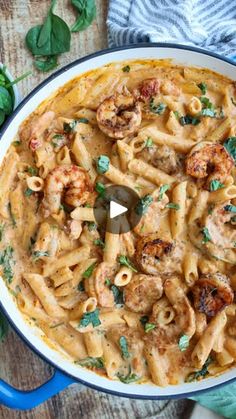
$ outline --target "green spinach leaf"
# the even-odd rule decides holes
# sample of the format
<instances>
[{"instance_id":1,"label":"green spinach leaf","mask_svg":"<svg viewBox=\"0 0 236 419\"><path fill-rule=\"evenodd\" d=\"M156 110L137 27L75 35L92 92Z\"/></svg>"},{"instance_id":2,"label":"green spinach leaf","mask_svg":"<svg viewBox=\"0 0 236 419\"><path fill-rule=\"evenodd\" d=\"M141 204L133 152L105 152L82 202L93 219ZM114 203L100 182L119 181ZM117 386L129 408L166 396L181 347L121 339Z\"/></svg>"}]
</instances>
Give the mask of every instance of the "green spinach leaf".
<instances>
[{"instance_id":1,"label":"green spinach leaf","mask_svg":"<svg viewBox=\"0 0 236 419\"><path fill-rule=\"evenodd\" d=\"M57 55L51 55L53 56L40 57L36 58L34 62L35 67L40 71L45 72L47 72L57 67L58 63L57 59Z\"/></svg>"},{"instance_id":2,"label":"green spinach leaf","mask_svg":"<svg viewBox=\"0 0 236 419\"><path fill-rule=\"evenodd\" d=\"M236 137L229 137L223 144L225 148L234 160L236 165Z\"/></svg>"},{"instance_id":3,"label":"green spinach leaf","mask_svg":"<svg viewBox=\"0 0 236 419\"><path fill-rule=\"evenodd\" d=\"M72 5L75 7L79 14L78 15L77 19L71 29L71 32L75 32L85 30L92 22L96 16L96 5L94 0L71 0Z\"/></svg>"},{"instance_id":4,"label":"green spinach leaf","mask_svg":"<svg viewBox=\"0 0 236 419\"><path fill-rule=\"evenodd\" d=\"M78 364L82 366L83 367L91 368L104 369L104 362L102 358L100 357L94 358L96 357L88 357L75 362Z\"/></svg>"},{"instance_id":5,"label":"green spinach leaf","mask_svg":"<svg viewBox=\"0 0 236 419\"><path fill-rule=\"evenodd\" d=\"M79 326L80 327L87 327L90 323L95 327L99 326L101 323L100 319L99 318L99 309L97 309L92 312L84 313L80 321Z\"/></svg>"},{"instance_id":6,"label":"green spinach leaf","mask_svg":"<svg viewBox=\"0 0 236 419\"><path fill-rule=\"evenodd\" d=\"M128 344L127 340L125 336L121 336L119 340L119 343L122 354L123 359L126 359L130 357L129 351L128 348Z\"/></svg>"}]
</instances>

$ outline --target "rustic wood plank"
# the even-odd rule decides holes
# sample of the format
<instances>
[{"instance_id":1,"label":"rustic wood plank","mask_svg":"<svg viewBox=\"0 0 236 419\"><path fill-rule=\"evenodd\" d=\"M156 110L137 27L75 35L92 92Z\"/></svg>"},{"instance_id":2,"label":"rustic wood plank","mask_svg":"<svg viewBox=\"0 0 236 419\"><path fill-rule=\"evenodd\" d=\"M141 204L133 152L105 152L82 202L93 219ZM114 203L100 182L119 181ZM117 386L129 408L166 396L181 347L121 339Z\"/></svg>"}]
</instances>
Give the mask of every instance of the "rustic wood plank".
<instances>
[{"instance_id":1,"label":"rustic wood plank","mask_svg":"<svg viewBox=\"0 0 236 419\"><path fill-rule=\"evenodd\" d=\"M184 401L161 402L139 401L110 396L84 387L79 393L80 385L74 385L42 405L30 411L25 412L13 411L4 407L0 407L0 419L72 419L79 417L89 419L108 419L155 418L159 417L177 419L187 417L193 403ZM15 76L19 76L26 71L33 68L32 63L32 57L24 46L25 35L29 28L40 23L48 8L50 0L0 0L0 61L4 62ZM0 366L1 378L5 380L18 388L26 390L36 387L45 382L52 373L52 369L29 349L12 330L5 341L0 344ZM83 32L72 35L71 51L59 57L59 68L75 59L106 47L107 45L106 28L105 24L108 0L97 0L97 18L89 29ZM20 90L23 96L27 94L44 79L48 76L33 69L33 75L19 85ZM56 11L71 25L75 18L75 14L69 0L58 0Z\"/></svg>"}]
</instances>

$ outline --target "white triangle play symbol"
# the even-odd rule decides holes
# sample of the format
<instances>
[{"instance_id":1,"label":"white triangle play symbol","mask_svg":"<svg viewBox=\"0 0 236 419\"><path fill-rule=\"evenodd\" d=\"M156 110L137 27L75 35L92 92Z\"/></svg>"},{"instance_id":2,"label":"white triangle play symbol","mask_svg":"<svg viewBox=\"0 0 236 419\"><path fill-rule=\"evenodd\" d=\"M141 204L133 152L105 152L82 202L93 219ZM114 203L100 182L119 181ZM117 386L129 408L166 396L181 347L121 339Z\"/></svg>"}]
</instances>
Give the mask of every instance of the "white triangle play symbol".
<instances>
[{"instance_id":1,"label":"white triangle play symbol","mask_svg":"<svg viewBox=\"0 0 236 419\"><path fill-rule=\"evenodd\" d=\"M121 205L116 202L112 201L110 201L110 218L112 219L128 211L129 210L125 207Z\"/></svg>"}]
</instances>

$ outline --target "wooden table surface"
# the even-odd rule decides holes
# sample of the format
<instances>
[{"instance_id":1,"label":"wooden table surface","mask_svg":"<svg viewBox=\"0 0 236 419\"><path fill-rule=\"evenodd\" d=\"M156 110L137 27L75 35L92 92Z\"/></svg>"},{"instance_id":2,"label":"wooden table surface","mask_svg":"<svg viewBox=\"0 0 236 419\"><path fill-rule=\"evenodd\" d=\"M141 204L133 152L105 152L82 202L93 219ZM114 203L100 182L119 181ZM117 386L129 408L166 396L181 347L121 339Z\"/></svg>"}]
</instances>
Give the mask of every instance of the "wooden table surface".
<instances>
[{"instance_id":1,"label":"wooden table surface","mask_svg":"<svg viewBox=\"0 0 236 419\"><path fill-rule=\"evenodd\" d=\"M145 401L131 400L107 395L75 384L40 406L27 412L13 411L0 405L0 419L70 419L75 418L98 419L154 418L183 419L188 417L193 404L184 400L167 402ZM50 3L50 0L0 0L0 61L6 64L14 76L18 76L28 70L33 70L33 75L18 85L23 97L48 76L33 69L32 62L32 57L25 47L24 42L25 35L29 28L41 23ZM0 343L0 377L18 388L26 390L34 388L46 381L52 373L52 368L30 350L12 330L3 343ZM107 0L97 0L97 17L90 28L83 32L72 34L71 51L62 55L59 59L59 67L88 54L101 49L107 47L107 41L106 28ZM74 13L69 0L58 0L56 12L70 24L74 21Z\"/></svg>"}]
</instances>

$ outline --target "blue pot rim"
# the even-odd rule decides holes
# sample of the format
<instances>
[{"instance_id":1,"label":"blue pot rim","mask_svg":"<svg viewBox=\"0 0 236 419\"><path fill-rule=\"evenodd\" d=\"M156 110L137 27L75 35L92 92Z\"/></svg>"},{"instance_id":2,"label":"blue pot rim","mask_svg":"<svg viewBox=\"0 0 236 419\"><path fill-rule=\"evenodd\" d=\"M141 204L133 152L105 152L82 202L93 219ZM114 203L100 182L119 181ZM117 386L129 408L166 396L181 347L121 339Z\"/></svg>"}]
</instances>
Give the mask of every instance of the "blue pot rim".
<instances>
[{"instance_id":1,"label":"blue pot rim","mask_svg":"<svg viewBox=\"0 0 236 419\"><path fill-rule=\"evenodd\" d=\"M164 48L177 49L191 51L215 58L221 61L226 62L236 67L236 63L231 59L227 58L215 53L200 48L171 43L140 43L138 44L132 44L120 47L110 48L104 49L78 59L58 70L42 82L27 95L8 118L0 130L0 140L11 123L17 114L24 106L39 90L64 72L90 59L117 51L142 48ZM75 377L66 371L40 352L25 336L15 323L13 321L0 300L0 309L6 317L14 330L18 335L34 353L51 366L58 370L76 382L92 389L112 395L122 397L133 399L152 400L161 400L187 398L195 397L203 393L210 392L228 384L235 382L236 377L229 379L223 383L217 384L207 389L201 389L194 391L185 393L162 396L149 396L133 394L129 394L104 388L90 383L80 378Z\"/></svg>"}]
</instances>

